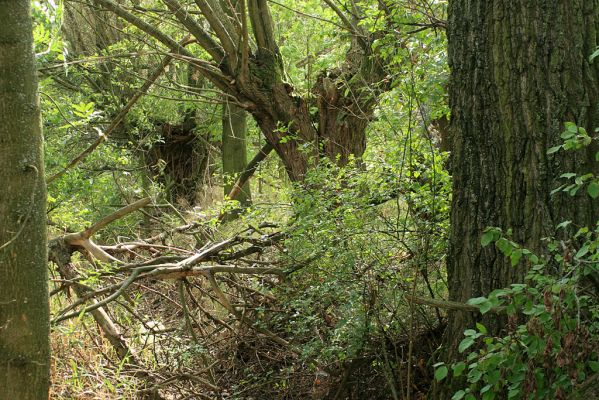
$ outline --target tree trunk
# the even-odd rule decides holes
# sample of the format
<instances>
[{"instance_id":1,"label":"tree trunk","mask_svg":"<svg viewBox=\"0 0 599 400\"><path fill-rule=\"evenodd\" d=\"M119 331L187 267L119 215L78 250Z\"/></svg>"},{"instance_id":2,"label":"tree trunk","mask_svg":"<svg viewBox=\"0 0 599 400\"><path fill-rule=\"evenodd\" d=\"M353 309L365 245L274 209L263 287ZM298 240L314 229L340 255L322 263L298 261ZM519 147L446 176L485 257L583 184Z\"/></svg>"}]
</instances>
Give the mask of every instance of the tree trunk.
<instances>
[{"instance_id":1,"label":"tree trunk","mask_svg":"<svg viewBox=\"0 0 599 400\"><path fill-rule=\"evenodd\" d=\"M47 284L45 207L45 185L42 150L42 138L30 9L30 0L0 0L0 392L2 398L28 400L48 399L50 366L49 351L49 314Z\"/></svg>"},{"instance_id":2,"label":"tree trunk","mask_svg":"<svg viewBox=\"0 0 599 400\"><path fill-rule=\"evenodd\" d=\"M292 181L301 181L309 168L317 163L320 157L326 157L341 166L346 165L352 157L359 160L363 155L366 148L366 129L372 118L377 99L389 86L389 82L385 80L385 69L380 60L373 56L369 49L365 49L354 43L348 53L346 61L341 68L323 72L318 78L310 97L305 98L295 95L293 87L282 79L284 72L270 74L273 78L268 80L252 78L251 85L239 79L238 84L241 97L251 99L254 104L249 109L266 139L275 149ZM251 65L259 64L250 71L258 71L262 74L281 69L278 57L261 57L259 51L256 59L250 60ZM310 115L310 109L318 111L316 115Z\"/></svg>"},{"instance_id":3,"label":"tree trunk","mask_svg":"<svg viewBox=\"0 0 599 400\"><path fill-rule=\"evenodd\" d=\"M448 269L449 299L462 302L523 280L524 266L514 268L492 245L482 249L480 241L483 230L490 226L513 230L513 240L536 252L543 253L542 238L554 235L556 224L569 219L577 226L591 226L598 218L598 206L582 190L574 198L562 193L550 197L550 191L558 186L560 173L569 172L598 172L593 161L596 144L581 152L547 154L547 149L560 143L565 121L572 121L592 132L599 123L599 63L589 64L589 56L598 45L599 25L599 2L595 0L504 0L482 1L452 0L449 4L448 54L451 71L450 102L452 117L452 157L453 191ZM463 337L463 331L474 323L476 315L452 311L446 336L450 360L457 357L457 346ZM492 332L498 333L501 327L497 321L484 321Z\"/></svg>"},{"instance_id":4,"label":"tree trunk","mask_svg":"<svg viewBox=\"0 0 599 400\"><path fill-rule=\"evenodd\" d=\"M227 196L240 175L245 169L247 165L246 132L247 131L246 114L244 110L237 106L228 102L223 103L222 120L222 160L223 172L225 180L224 187L224 192ZM242 188L236 199L243 206L247 206L251 204L251 195L249 181Z\"/></svg>"}]
</instances>

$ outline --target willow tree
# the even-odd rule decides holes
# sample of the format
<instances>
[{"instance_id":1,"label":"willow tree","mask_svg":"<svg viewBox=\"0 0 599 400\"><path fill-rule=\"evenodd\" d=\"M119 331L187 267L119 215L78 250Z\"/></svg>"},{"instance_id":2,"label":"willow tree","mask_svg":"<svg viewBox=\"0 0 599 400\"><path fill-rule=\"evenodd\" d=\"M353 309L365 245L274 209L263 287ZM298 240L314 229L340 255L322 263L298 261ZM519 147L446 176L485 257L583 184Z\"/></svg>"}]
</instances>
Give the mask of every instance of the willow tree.
<instances>
[{"instance_id":1,"label":"willow tree","mask_svg":"<svg viewBox=\"0 0 599 400\"><path fill-rule=\"evenodd\" d=\"M553 236L559 223L568 219L578 226L593 226L599 215L598 204L583 193L573 197L549 194L559 185L559 176L565 172L598 172L594 159L597 145L590 146L586 153L560 152L548 154L548 149L561 143L560 134L569 120L591 132L599 125L599 65L588 59L599 44L599 2L595 0L497 0L483 1L451 0L449 4L448 54L451 71L450 100L452 123L453 190L448 271L449 292L451 300L464 302L473 297L488 295L492 290L522 281L525 267L514 268L493 246L481 247L481 236L485 228L491 226L512 229L515 241L538 253L543 253L543 238ZM474 322L475 316L460 311L449 314L448 341L451 357L456 355L457 344L463 337L463 331ZM488 320L489 327L498 333L502 325Z\"/></svg>"},{"instance_id":2,"label":"willow tree","mask_svg":"<svg viewBox=\"0 0 599 400\"><path fill-rule=\"evenodd\" d=\"M42 139L30 8L30 0L1 0L0 5L0 392L3 399L35 400L48 398L50 361L49 356L49 316L46 259L45 186L42 156Z\"/></svg>"},{"instance_id":3,"label":"willow tree","mask_svg":"<svg viewBox=\"0 0 599 400\"><path fill-rule=\"evenodd\" d=\"M142 11L135 13L110 0L92 0L96 5L111 11L168 47L174 49L178 56L196 66L209 81L232 101L252 115L268 143L274 147L292 180L301 180L310 164L323 155L343 165L353 156L359 158L363 155L366 144L366 129L381 91L388 89L390 84L384 64L373 50L373 44L382 33L370 33L359 23L366 16L359 3L350 2L342 9L334 1L324 0L337 16L340 28L344 30L350 43L343 66L322 72L315 82L309 95L300 95L296 89L286 78L284 64L275 33L275 27L268 0L239 0L236 11L231 2L214 0L181 2L174 0L161 1L184 30L192 35L200 46L205 57L197 57L194 52L181 46L169 35L144 18L143 8L134 8ZM390 12L381 1L381 13Z\"/></svg>"}]
</instances>

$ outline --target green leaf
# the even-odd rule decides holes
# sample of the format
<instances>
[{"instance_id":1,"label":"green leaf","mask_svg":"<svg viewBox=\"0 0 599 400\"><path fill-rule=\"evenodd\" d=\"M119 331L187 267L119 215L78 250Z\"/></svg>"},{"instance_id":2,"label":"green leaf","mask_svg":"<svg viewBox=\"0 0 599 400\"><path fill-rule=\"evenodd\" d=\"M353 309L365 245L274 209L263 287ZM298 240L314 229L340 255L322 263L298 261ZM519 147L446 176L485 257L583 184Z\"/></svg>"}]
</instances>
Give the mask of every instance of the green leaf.
<instances>
[{"instance_id":1,"label":"green leaf","mask_svg":"<svg viewBox=\"0 0 599 400\"><path fill-rule=\"evenodd\" d=\"M562 178L564 178L569 179L576 176L578 174L574 173L565 173L560 176Z\"/></svg>"},{"instance_id":2,"label":"green leaf","mask_svg":"<svg viewBox=\"0 0 599 400\"><path fill-rule=\"evenodd\" d=\"M599 362L597 361L589 361L588 364L590 368L593 372L598 372L599 370ZM455 374L455 371L454 372Z\"/></svg>"},{"instance_id":3,"label":"green leaf","mask_svg":"<svg viewBox=\"0 0 599 400\"><path fill-rule=\"evenodd\" d=\"M480 369L474 368L470 370L470 371L468 374L468 379L470 383L475 383L479 381L482 377L483 373Z\"/></svg>"},{"instance_id":4,"label":"green leaf","mask_svg":"<svg viewBox=\"0 0 599 400\"><path fill-rule=\"evenodd\" d=\"M565 228L573 222L571 221L567 220L569 221L564 221L557 225L556 229L561 229Z\"/></svg>"},{"instance_id":5,"label":"green leaf","mask_svg":"<svg viewBox=\"0 0 599 400\"><path fill-rule=\"evenodd\" d=\"M596 199L598 196L599 198L599 183L596 181L592 181L587 187L587 193L594 199Z\"/></svg>"},{"instance_id":6,"label":"green leaf","mask_svg":"<svg viewBox=\"0 0 599 400\"><path fill-rule=\"evenodd\" d=\"M505 238L501 238L496 242L496 246L506 257L510 256L514 248L512 244L506 239Z\"/></svg>"},{"instance_id":7,"label":"green leaf","mask_svg":"<svg viewBox=\"0 0 599 400\"><path fill-rule=\"evenodd\" d=\"M444 379L448 374L448 370L447 366L444 365L436 369L435 374L435 378L438 382Z\"/></svg>"},{"instance_id":8,"label":"green leaf","mask_svg":"<svg viewBox=\"0 0 599 400\"><path fill-rule=\"evenodd\" d=\"M467 301L467 304L477 306L483 303L488 301L489 300L485 297L475 297L477 298L472 298Z\"/></svg>"},{"instance_id":9,"label":"green leaf","mask_svg":"<svg viewBox=\"0 0 599 400\"><path fill-rule=\"evenodd\" d=\"M520 388L517 388L509 390L508 395L508 399L511 399L519 396L521 391Z\"/></svg>"},{"instance_id":10,"label":"green leaf","mask_svg":"<svg viewBox=\"0 0 599 400\"><path fill-rule=\"evenodd\" d=\"M592 63L594 59L598 56L599 56L599 46L589 57L589 62Z\"/></svg>"},{"instance_id":11,"label":"green leaf","mask_svg":"<svg viewBox=\"0 0 599 400\"><path fill-rule=\"evenodd\" d=\"M476 326L480 333L485 334L487 334L487 330L485 326L484 325L480 323L476 323Z\"/></svg>"},{"instance_id":12,"label":"green leaf","mask_svg":"<svg viewBox=\"0 0 599 400\"><path fill-rule=\"evenodd\" d=\"M494 297L496 298L508 295L512 292L508 289L494 289L489 295L489 297Z\"/></svg>"},{"instance_id":13,"label":"green leaf","mask_svg":"<svg viewBox=\"0 0 599 400\"><path fill-rule=\"evenodd\" d=\"M482 399L483 400L494 400L495 398L495 392L493 391L487 391L483 394ZM486 385L489 386L490 389L490 385ZM482 391L481 392L482 394Z\"/></svg>"},{"instance_id":14,"label":"green leaf","mask_svg":"<svg viewBox=\"0 0 599 400\"><path fill-rule=\"evenodd\" d=\"M460 362L453 364L452 368L453 374L454 377L458 377L462 374L466 367L466 364L463 362Z\"/></svg>"},{"instance_id":15,"label":"green leaf","mask_svg":"<svg viewBox=\"0 0 599 400\"><path fill-rule=\"evenodd\" d=\"M551 154L555 153L561 149L562 147L560 144L559 146L555 146L548 149L547 154Z\"/></svg>"},{"instance_id":16,"label":"green leaf","mask_svg":"<svg viewBox=\"0 0 599 400\"><path fill-rule=\"evenodd\" d=\"M451 400L459 400L463 399L466 393L464 390L459 390L452 396Z\"/></svg>"},{"instance_id":17,"label":"green leaf","mask_svg":"<svg viewBox=\"0 0 599 400\"><path fill-rule=\"evenodd\" d=\"M468 337L466 338L460 342L458 349L460 353L464 353L463 352L474 344L474 339L470 337Z\"/></svg>"},{"instance_id":18,"label":"green leaf","mask_svg":"<svg viewBox=\"0 0 599 400\"><path fill-rule=\"evenodd\" d=\"M598 151L595 155L595 160L599 162L599 153Z\"/></svg>"},{"instance_id":19,"label":"green leaf","mask_svg":"<svg viewBox=\"0 0 599 400\"><path fill-rule=\"evenodd\" d=\"M575 137L575 133L571 132L566 130L567 131L562 132L560 136L563 139L567 141L572 138ZM571 142L566 142L564 146L565 149L567 149L571 146L572 146Z\"/></svg>"},{"instance_id":20,"label":"green leaf","mask_svg":"<svg viewBox=\"0 0 599 400\"><path fill-rule=\"evenodd\" d=\"M531 264L535 265L538 264L539 260L538 256L534 255L536 254L531 253L528 257L529 260Z\"/></svg>"},{"instance_id":21,"label":"green leaf","mask_svg":"<svg viewBox=\"0 0 599 400\"><path fill-rule=\"evenodd\" d=\"M571 122L565 122L565 127L567 132L574 133L575 135L578 131L578 127L575 123Z\"/></svg>"},{"instance_id":22,"label":"green leaf","mask_svg":"<svg viewBox=\"0 0 599 400\"><path fill-rule=\"evenodd\" d=\"M589 246L590 245L586 244L579 249L575 256L576 258L580 258L587 254L589 251Z\"/></svg>"},{"instance_id":23,"label":"green leaf","mask_svg":"<svg viewBox=\"0 0 599 400\"><path fill-rule=\"evenodd\" d=\"M493 231L487 231L482 235L481 240L481 244L484 248L485 247L495 240L495 232Z\"/></svg>"},{"instance_id":24,"label":"green leaf","mask_svg":"<svg viewBox=\"0 0 599 400\"><path fill-rule=\"evenodd\" d=\"M479 311L480 309L481 314L485 314L493 308L493 304L491 301L487 301L479 306Z\"/></svg>"},{"instance_id":25,"label":"green leaf","mask_svg":"<svg viewBox=\"0 0 599 400\"><path fill-rule=\"evenodd\" d=\"M521 258L523 253L521 249L517 249L513 251L510 256L511 264L513 267L517 265L519 262Z\"/></svg>"}]
</instances>

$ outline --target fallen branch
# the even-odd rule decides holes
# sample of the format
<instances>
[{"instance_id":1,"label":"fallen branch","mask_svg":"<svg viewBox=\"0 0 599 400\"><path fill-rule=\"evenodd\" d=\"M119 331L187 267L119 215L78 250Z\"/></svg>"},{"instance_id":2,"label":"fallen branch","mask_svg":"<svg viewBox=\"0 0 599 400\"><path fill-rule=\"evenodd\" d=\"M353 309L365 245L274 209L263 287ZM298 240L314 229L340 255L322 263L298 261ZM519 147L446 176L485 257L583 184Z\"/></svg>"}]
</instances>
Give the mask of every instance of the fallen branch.
<instances>
[{"instance_id":1,"label":"fallen branch","mask_svg":"<svg viewBox=\"0 0 599 400\"><path fill-rule=\"evenodd\" d=\"M84 309L55 317L51 322L51 324L57 324L65 320L76 317L85 313L91 312L100 308L115 300L123 294L125 290L135 281L142 271L141 269L135 269L132 273L126 280L121 283L116 291L104 299L95 303L90 306L84 308Z\"/></svg>"},{"instance_id":2,"label":"fallen branch","mask_svg":"<svg viewBox=\"0 0 599 400\"><path fill-rule=\"evenodd\" d=\"M209 274L218 273L230 273L256 275L272 275L283 276L286 274L281 269L265 267L242 267L227 265L211 265L213 266L191 267L179 267L175 266L171 267L160 267L140 276L140 279L144 278L167 279L179 279L190 276L209 276Z\"/></svg>"},{"instance_id":3,"label":"fallen branch","mask_svg":"<svg viewBox=\"0 0 599 400\"><path fill-rule=\"evenodd\" d=\"M149 198L144 198L126 206L103 218L88 228L80 232L67 234L60 238L53 240L61 240L70 246L83 248L94 257L101 261L108 262L114 262L122 264L122 262L109 254L103 249L91 240L91 236L104 227L113 222L131 213L144 207L150 203L151 199Z\"/></svg>"}]
</instances>

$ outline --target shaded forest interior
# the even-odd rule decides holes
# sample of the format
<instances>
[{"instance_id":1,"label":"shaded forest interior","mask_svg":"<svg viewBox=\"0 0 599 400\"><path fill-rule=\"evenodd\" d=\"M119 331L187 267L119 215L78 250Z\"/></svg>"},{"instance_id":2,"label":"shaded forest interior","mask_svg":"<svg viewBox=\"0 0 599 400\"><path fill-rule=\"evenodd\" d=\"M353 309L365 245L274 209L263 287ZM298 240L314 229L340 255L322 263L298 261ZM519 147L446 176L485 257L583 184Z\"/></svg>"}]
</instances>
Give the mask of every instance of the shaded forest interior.
<instances>
[{"instance_id":1,"label":"shaded forest interior","mask_svg":"<svg viewBox=\"0 0 599 400\"><path fill-rule=\"evenodd\" d=\"M57 399L171 399L459 400L599 398L599 141L599 5L596 0L514 1L418 0L57 0L0 2L0 111L0 183L0 227L0 245L0 399ZM47 308L27 308L29 294Z\"/></svg>"}]
</instances>

